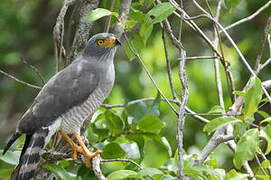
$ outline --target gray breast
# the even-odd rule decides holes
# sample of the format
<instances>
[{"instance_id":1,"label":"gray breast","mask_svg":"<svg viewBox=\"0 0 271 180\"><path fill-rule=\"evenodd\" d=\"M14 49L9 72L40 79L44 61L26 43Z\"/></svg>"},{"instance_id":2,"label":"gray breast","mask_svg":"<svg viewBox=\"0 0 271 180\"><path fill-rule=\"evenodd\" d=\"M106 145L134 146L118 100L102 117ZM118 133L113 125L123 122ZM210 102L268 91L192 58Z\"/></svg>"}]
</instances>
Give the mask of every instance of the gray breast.
<instances>
[{"instance_id":1,"label":"gray breast","mask_svg":"<svg viewBox=\"0 0 271 180\"><path fill-rule=\"evenodd\" d=\"M113 86L114 80L115 78L114 67L112 64L106 74L103 74L103 78L99 83L97 87L83 103L77 106L75 106L61 116L61 124L60 129L64 131L68 134L76 133L80 135L80 131L81 127L86 119L95 112L95 111L102 103L107 97L111 90Z\"/></svg>"},{"instance_id":2,"label":"gray breast","mask_svg":"<svg viewBox=\"0 0 271 180\"><path fill-rule=\"evenodd\" d=\"M100 88L97 88L88 98L88 99L81 104L72 108L67 112L61 116L62 121L60 129L64 131L68 134L70 134L75 133L80 134L80 129L82 125L86 118L87 118L92 114L93 114L98 107L99 107L106 97L106 96Z\"/></svg>"}]
</instances>

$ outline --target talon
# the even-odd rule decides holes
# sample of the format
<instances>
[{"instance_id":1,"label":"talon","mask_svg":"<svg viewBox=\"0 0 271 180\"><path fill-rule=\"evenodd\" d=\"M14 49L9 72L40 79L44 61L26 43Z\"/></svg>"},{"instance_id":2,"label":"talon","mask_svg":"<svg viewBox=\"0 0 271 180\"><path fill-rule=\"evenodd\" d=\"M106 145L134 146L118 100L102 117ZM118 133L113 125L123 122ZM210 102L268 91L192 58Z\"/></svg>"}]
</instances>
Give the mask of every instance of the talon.
<instances>
[{"instance_id":1,"label":"talon","mask_svg":"<svg viewBox=\"0 0 271 180\"><path fill-rule=\"evenodd\" d=\"M77 140L79 144L78 146L75 142L74 144L73 140L63 131L61 130L59 131L64 140L69 144L72 150L72 154L71 156L73 160L78 160L78 153L82 154L84 157L84 162L86 167L91 167L91 160L95 157L101 154L101 150L100 152L99 150L93 153L92 154L86 146L82 139L78 134L74 133L74 136Z\"/></svg>"},{"instance_id":2,"label":"talon","mask_svg":"<svg viewBox=\"0 0 271 180\"><path fill-rule=\"evenodd\" d=\"M72 150L71 158L74 160L78 160L78 153L82 153L83 151L82 147L79 146L74 143L73 141L64 131L60 130L59 132L60 134L63 138L70 146Z\"/></svg>"},{"instance_id":3,"label":"talon","mask_svg":"<svg viewBox=\"0 0 271 180\"><path fill-rule=\"evenodd\" d=\"M86 167L89 167L87 168L91 167L91 161L92 159L100 154L101 154L101 150L100 152L99 150L93 153L91 153L84 143L79 135L75 134L74 135L77 140L79 144L82 148L82 153L85 158L84 164L85 162Z\"/></svg>"}]
</instances>

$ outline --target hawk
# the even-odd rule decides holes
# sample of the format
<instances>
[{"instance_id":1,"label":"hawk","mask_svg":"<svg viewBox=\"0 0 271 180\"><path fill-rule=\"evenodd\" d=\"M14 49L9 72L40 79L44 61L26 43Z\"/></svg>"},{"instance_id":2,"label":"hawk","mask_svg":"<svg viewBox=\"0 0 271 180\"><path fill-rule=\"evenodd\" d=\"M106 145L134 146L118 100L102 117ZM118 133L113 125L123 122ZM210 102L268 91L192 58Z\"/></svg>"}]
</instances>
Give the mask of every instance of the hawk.
<instances>
[{"instance_id":1,"label":"hawk","mask_svg":"<svg viewBox=\"0 0 271 180\"><path fill-rule=\"evenodd\" d=\"M90 166L90 160L100 152L91 153L86 146L80 136L80 129L84 122L101 104L107 97L113 87L115 76L114 65L113 61L117 48L120 43L114 34L108 33L99 33L90 38L85 48L70 65L54 75L43 87L28 110L24 113L17 126L15 134L11 137L4 150L3 155L17 139L24 133L26 137L17 168L18 172L15 179L20 180L26 180L33 179L35 175L35 170L40 159L41 151L46 145L50 139L56 132L60 132L64 140L68 143L72 150L72 158L77 160L77 153L81 153L85 158L86 165ZM76 144L70 137L72 134L77 142Z\"/></svg>"}]
</instances>

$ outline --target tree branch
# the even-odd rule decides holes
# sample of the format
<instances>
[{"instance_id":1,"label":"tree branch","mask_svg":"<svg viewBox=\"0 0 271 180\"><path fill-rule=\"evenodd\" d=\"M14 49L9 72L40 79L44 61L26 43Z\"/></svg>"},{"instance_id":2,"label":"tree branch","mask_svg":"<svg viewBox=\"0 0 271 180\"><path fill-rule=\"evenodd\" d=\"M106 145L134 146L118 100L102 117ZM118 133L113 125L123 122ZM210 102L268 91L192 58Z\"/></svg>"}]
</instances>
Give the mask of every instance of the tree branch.
<instances>
[{"instance_id":1,"label":"tree branch","mask_svg":"<svg viewBox=\"0 0 271 180\"><path fill-rule=\"evenodd\" d=\"M179 171L179 177L182 179L184 179L184 174L183 170L184 168L183 149L183 133L186 115L185 113L185 109L188 99L189 94L188 89L188 80L186 74L185 66L186 62L186 51L182 49L180 52L181 59L179 65L179 76L183 87L182 94L182 99L181 99L179 111L177 123L177 139L178 149L178 153L179 167L178 165Z\"/></svg>"},{"instance_id":2,"label":"tree branch","mask_svg":"<svg viewBox=\"0 0 271 180\"><path fill-rule=\"evenodd\" d=\"M77 27L73 41L73 43L69 53L69 55L67 58L67 64L69 64L78 54L78 52L82 50L85 46L89 38L90 30L92 27L93 23L87 20L87 15L90 11L95 9L98 7L99 1L100 0L79 0L78 3L80 3L79 6L79 13L80 17L78 26Z\"/></svg>"},{"instance_id":3,"label":"tree branch","mask_svg":"<svg viewBox=\"0 0 271 180\"><path fill-rule=\"evenodd\" d=\"M224 28L224 30L227 30L243 23L251 20L261 13L261 12L267 8L271 5L271 1L268 1L265 5L260 8L255 12L249 16L238 21ZM221 30L220 32L222 32Z\"/></svg>"},{"instance_id":4,"label":"tree branch","mask_svg":"<svg viewBox=\"0 0 271 180\"><path fill-rule=\"evenodd\" d=\"M4 71L0 69L0 73L6 76L7 77L11 78L12 79L17 82L27 86L35 89L39 89L39 91L42 87L34 85L31 84L17 78Z\"/></svg>"},{"instance_id":5,"label":"tree branch","mask_svg":"<svg viewBox=\"0 0 271 180\"><path fill-rule=\"evenodd\" d=\"M57 72L60 70L60 65L63 53L64 48L63 44L64 34L64 20L66 13L68 9L76 0L64 0L63 3L62 7L56 21L56 23L53 30L53 36L55 48L54 46L55 54L56 73Z\"/></svg>"},{"instance_id":6,"label":"tree branch","mask_svg":"<svg viewBox=\"0 0 271 180\"><path fill-rule=\"evenodd\" d=\"M217 131L215 133L211 139L208 143L204 148L200 154L198 158L195 162L194 164L195 166L200 165L205 161L210 154L211 153L217 148L216 147L222 143L232 140L234 140L234 136L230 135L220 135L223 134L225 132L225 128L224 128Z\"/></svg>"},{"instance_id":7,"label":"tree branch","mask_svg":"<svg viewBox=\"0 0 271 180\"><path fill-rule=\"evenodd\" d=\"M114 28L114 33L118 38L122 38L121 37L124 32L125 22L127 18L127 14L129 14L131 4L132 0L122 0L120 9L119 14L119 19Z\"/></svg>"}]
</instances>

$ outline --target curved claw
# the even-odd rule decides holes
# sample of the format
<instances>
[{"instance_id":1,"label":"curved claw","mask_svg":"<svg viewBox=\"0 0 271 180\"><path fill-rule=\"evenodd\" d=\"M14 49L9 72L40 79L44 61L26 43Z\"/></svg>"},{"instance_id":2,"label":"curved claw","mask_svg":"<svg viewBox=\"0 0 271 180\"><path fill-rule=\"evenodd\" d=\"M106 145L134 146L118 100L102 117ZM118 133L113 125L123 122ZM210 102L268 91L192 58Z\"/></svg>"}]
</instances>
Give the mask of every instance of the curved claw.
<instances>
[{"instance_id":1,"label":"curved claw","mask_svg":"<svg viewBox=\"0 0 271 180\"><path fill-rule=\"evenodd\" d=\"M85 159L85 163L86 167L91 167L91 160L98 155L101 154L101 150L100 152L99 150L93 153L91 153L84 143L80 136L78 134L74 134L74 135L78 142L80 146L81 148L82 146L82 154L84 155Z\"/></svg>"},{"instance_id":2,"label":"curved claw","mask_svg":"<svg viewBox=\"0 0 271 180\"><path fill-rule=\"evenodd\" d=\"M75 133L73 134L74 136L77 140L79 144L78 146L75 142L74 144L73 140L63 131L61 130L59 131L64 140L69 144L72 150L72 154L71 156L73 160L78 160L78 153L82 154L84 157L84 162L87 168L91 167L91 161L92 159L100 154L101 154L101 150L100 152L99 150L93 153L91 153L79 135Z\"/></svg>"}]
</instances>

